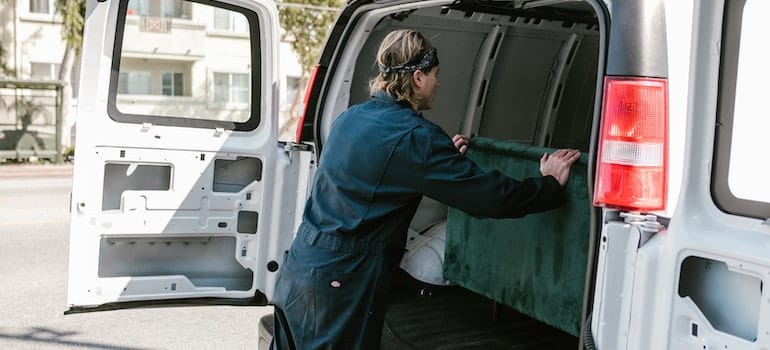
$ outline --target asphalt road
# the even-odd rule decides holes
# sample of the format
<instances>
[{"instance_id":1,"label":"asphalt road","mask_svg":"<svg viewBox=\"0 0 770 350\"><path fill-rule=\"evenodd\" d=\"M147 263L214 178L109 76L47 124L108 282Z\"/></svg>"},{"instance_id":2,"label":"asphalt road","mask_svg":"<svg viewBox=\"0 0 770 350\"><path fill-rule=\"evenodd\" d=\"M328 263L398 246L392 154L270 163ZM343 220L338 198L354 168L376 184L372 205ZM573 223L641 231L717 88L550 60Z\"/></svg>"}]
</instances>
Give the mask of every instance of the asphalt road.
<instances>
[{"instance_id":1,"label":"asphalt road","mask_svg":"<svg viewBox=\"0 0 770 350\"><path fill-rule=\"evenodd\" d=\"M37 171L33 167L13 174L0 165L0 349L256 349L258 318L273 311L271 307L223 307L211 306L122 310L63 316L63 311L67 308L66 299L69 222L68 206L71 180L66 170Z\"/></svg>"}]
</instances>

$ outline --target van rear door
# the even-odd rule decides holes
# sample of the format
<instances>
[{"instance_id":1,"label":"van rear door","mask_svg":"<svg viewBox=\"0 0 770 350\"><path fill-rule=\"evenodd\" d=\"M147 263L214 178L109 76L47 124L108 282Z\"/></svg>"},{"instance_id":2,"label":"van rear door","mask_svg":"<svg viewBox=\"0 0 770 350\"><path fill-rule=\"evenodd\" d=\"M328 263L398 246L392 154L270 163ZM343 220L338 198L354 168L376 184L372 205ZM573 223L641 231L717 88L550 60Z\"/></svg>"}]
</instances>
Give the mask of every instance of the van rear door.
<instances>
[{"instance_id":1,"label":"van rear door","mask_svg":"<svg viewBox=\"0 0 770 350\"><path fill-rule=\"evenodd\" d=\"M77 128L77 157L73 181L68 298L70 312L123 308L158 303L188 304L195 303L247 305L267 303L283 252L290 244L310 178L312 154L277 143L278 31L277 11L272 0L121 0L88 2L82 58L82 75Z\"/></svg>"},{"instance_id":2,"label":"van rear door","mask_svg":"<svg viewBox=\"0 0 770 350\"><path fill-rule=\"evenodd\" d=\"M770 126L766 110L768 72L767 68L765 12L770 11L770 4L760 0L740 1L670 1L666 20L669 40L687 49L669 51L667 61L685 63L671 66L672 75L690 76L686 84L670 84L671 103L687 102L686 108L671 108L670 140L684 140L682 162L672 160L672 169L681 168L681 175L671 176L669 185L682 188L668 226L658 226L653 216L623 214L626 220L605 219L592 327L596 349L760 349L770 347L770 300L762 287L770 274L770 187L767 183L768 165L764 151L770 148L770 139L766 134ZM687 53L679 58L672 52Z\"/></svg>"},{"instance_id":3,"label":"van rear door","mask_svg":"<svg viewBox=\"0 0 770 350\"><path fill-rule=\"evenodd\" d=\"M668 348L676 349L695 346L709 349L766 348L770 346L770 300L763 291L763 285L770 275L770 220L770 186L767 181L768 168L766 152L770 147L767 131L770 127L766 104L769 73L766 66L766 14L770 9L770 4L760 0L695 2L693 33L693 71L689 107L684 173L680 203L672 220L668 236L670 255L664 260L674 266L671 307Z\"/></svg>"}]
</instances>

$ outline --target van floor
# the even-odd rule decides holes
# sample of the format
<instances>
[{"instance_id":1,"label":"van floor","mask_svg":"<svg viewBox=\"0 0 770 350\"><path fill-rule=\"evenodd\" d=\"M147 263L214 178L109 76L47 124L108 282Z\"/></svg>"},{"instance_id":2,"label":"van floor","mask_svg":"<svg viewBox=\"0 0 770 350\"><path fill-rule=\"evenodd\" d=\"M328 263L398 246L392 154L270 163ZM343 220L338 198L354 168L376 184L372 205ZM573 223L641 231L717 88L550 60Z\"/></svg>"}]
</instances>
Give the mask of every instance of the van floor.
<instances>
[{"instance_id":1,"label":"van floor","mask_svg":"<svg viewBox=\"0 0 770 350\"><path fill-rule=\"evenodd\" d=\"M505 349L533 349L565 350L578 349L578 338L501 305L498 305L497 319L493 320L493 302L486 298L459 287L434 287L422 284L403 274L397 280L391 303L387 312L383 334L381 350L409 350L416 349L425 350L482 349L486 350Z\"/></svg>"}]
</instances>

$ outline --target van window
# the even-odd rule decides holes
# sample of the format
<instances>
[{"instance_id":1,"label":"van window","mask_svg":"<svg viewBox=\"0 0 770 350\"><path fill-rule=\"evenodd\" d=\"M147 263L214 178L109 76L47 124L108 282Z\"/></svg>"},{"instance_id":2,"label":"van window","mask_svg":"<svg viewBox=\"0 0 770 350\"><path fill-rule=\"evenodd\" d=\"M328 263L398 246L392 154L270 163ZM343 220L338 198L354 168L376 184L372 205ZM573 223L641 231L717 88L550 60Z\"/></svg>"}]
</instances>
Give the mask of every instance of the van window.
<instances>
[{"instance_id":1,"label":"van window","mask_svg":"<svg viewBox=\"0 0 770 350\"><path fill-rule=\"evenodd\" d=\"M225 4L182 0L122 0L116 33L109 98L109 116L119 122L251 130L259 125L260 80L258 76L259 58L260 53L257 14L251 11Z\"/></svg>"},{"instance_id":2,"label":"van window","mask_svg":"<svg viewBox=\"0 0 770 350\"><path fill-rule=\"evenodd\" d=\"M770 2L758 0L728 2L726 9L723 36L722 63L720 81L718 122L712 188L716 202L726 212L767 219L770 215L770 185L767 181L767 158L763 153L770 148L770 117L766 109L767 93L767 83L770 79L770 73L765 66L770 57L766 50L766 20L764 16L770 9Z\"/></svg>"}]
</instances>

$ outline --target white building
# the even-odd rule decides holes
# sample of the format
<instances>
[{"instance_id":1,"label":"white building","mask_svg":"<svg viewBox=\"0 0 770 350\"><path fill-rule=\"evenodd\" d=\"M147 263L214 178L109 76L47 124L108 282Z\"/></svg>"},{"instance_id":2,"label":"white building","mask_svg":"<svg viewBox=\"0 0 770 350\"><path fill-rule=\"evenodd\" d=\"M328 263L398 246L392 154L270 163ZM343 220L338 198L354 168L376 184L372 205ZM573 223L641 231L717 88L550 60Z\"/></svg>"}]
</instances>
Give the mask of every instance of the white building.
<instances>
[{"instance_id":1,"label":"white building","mask_svg":"<svg viewBox=\"0 0 770 350\"><path fill-rule=\"evenodd\" d=\"M0 3L0 39L5 50L5 60L9 67L18 73L18 78L23 79L52 80L57 78L58 72L65 46L61 36L61 24L59 16L55 15L54 0L9 0Z\"/></svg>"},{"instance_id":2,"label":"white building","mask_svg":"<svg viewBox=\"0 0 770 350\"><path fill-rule=\"evenodd\" d=\"M41 80L57 80L65 45L61 37L61 22L55 13L54 0L9 0L0 2L0 41L3 47L4 55L3 60L8 68L17 73L16 77L6 76L0 79ZM34 148L34 154L41 150L50 150L55 147L55 94L50 91L40 91L5 89L0 89L0 152L16 149L25 149ZM31 110L31 118L20 117L24 114L24 106L40 106ZM77 79L77 69L72 76ZM65 145L69 144L66 139L62 141ZM72 99L76 100L77 94Z\"/></svg>"},{"instance_id":3,"label":"white building","mask_svg":"<svg viewBox=\"0 0 770 350\"><path fill-rule=\"evenodd\" d=\"M121 112L142 115L151 114L170 117L198 115L205 119L238 120L248 106L251 58L248 22L243 14L225 9L181 0L129 0L127 12L134 16L127 16L121 43L120 71L117 83L118 97L116 103ZM54 0L7 0L0 3L0 34L8 67L17 73L17 80L53 80L57 78L65 46L61 36L61 22L55 13ZM301 69L288 43L281 43L280 89L281 95L281 121L288 120L288 109L294 95L298 92ZM16 116L0 109L0 129L16 123ZM77 105L79 60L73 72L73 108ZM293 129L281 138L293 137ZM173 41L167 34L174 30Z\"/></svg>"}]
</instances>

